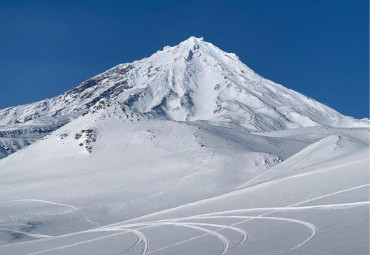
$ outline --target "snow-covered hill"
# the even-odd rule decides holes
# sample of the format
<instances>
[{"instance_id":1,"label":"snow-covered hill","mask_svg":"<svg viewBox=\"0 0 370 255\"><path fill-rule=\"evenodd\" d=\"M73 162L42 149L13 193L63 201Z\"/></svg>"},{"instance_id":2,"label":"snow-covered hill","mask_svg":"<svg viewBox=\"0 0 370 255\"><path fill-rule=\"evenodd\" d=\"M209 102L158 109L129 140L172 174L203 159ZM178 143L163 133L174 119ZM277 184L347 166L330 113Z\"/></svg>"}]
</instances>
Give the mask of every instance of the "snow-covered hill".
<instances>
[{"instance_id":1,"label":"snow-covered hill","mask_svg":"<svg viewBox=\"0 0 370 255\"><path fill-rule=\"evenodd\" d=\"M149 57L132 63L119 65L82 83L77 87L57 97L30 104L0 110L0 223L0 254L201 254L347 254L351 251L365 255L368 248L369 178L369 119L357 120L343 115L324 105L261 77L239 61L234 54L224 52L200 38L192 37L174 47L167 47Z\"/></svg>"}]
</instances>

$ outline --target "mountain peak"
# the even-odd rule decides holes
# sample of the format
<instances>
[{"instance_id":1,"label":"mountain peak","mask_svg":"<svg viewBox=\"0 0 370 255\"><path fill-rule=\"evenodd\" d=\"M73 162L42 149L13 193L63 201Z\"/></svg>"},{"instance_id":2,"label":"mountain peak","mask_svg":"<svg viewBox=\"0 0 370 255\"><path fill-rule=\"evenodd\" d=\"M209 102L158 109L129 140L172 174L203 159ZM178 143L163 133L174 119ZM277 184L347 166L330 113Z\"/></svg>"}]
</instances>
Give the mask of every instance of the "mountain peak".
<instances>
[{"instance_id":1,"label":"mountain peak","mask_svg":"<svg viewBox=\"0 0 370 255\"><path fill-rule=\"evenodd\" d=\"M181 42L180 44L185 44L189 45L189 44L193 45L195 44L199 44L203 42L204 42L204 38L202 37L198 37L200 38L193 36L192 36L187 39Z\"/></svg>"},{"instance_id":2,"label":"mountain peak","mask_svg":"<svg viewBox=\"0 0 370 255\"><path fill-rule=\"evenodd\" d=\"M264 78L255 73L239 60L235 54L225 52L202 38L192 36L174 47L167 47L147 58L129 63L119 65L82 83L77 87L57 97L40 101L32 104L9 108L0 111L0 125L12 125L16 127L23 125L48 125L68 122L87 112L97 102L103 98L116 100L117 102L143 114L153 113L171 120L182 121L193 121L202 120L221 125L237 124L251 131L266 130L277 130L293 128L324 125L329 126L368 126L368 122L355 120L344 116L332 109L316 101Z\"/></svg>"},{"instance_id":3,"label":"mountain peak","mask_svg":"<svg viewBox=\"0 0 370 255\"><path fill-rule=\"evenodd\" d=\"M196 51L200 51L204 53L202 54L207 54L211 52L221 52L222 54L226 53L221 50L211 43L204 41L204 37L198 37L192 36L187 39L174 46L164 46L163 51L159 51L152 56L157 56L157 53L163 54L182 55L186 57Z\"/></svg>"},{"instance_id":4,"label":"mountain peak","mask_svg":"<svg viewBox=\"0 0 370 255\"><path fill-rule=\"evenodd\" d=\"M205 54L208 52L213 51L217 48L219 50L217 47L210 43L204 41L203 37L198 38L193 36L192 36L187 39L174 46L165 46L162 51L158 51L149 58L154 58L159 55L160 58L163 58L163 56L169 56L171 59L173 56L180 57L182 56L186 58L190 55L191 55L196 51L201 51Z\"/></svg>"}]
</instances>

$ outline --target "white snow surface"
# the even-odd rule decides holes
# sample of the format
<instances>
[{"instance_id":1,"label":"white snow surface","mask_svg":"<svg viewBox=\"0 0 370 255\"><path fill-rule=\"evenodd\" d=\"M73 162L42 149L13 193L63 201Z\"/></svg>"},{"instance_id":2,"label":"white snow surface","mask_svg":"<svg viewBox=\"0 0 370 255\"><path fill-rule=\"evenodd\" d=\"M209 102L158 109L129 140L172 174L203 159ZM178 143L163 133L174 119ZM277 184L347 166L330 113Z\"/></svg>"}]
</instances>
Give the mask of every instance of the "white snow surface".
<instances>
[{"instance_id":1,"label":"white snow surface","mask_svg":"<svg viewBox=\"0 0 370 255\"><path fill-rule=\"evenodd\" d=\"M225 52L200 38L192 37L174 47L167 47L145 59L117 66L84 82L77 87L57 97L30 104L0 110L0 223L0 254L72 254L180 254L369 254L369 119L358 120L343 115L324 105L257 75L240 61L235 54Z\"/></svg>"}]
</instances>

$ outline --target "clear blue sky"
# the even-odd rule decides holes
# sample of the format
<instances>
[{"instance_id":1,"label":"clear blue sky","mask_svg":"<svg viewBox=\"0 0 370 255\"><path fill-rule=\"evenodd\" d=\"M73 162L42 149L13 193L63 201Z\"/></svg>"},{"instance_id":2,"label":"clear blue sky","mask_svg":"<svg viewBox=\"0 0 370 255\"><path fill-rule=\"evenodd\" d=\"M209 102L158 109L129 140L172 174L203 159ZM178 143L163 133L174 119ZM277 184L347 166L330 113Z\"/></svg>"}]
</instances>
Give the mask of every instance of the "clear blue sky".
<instances>
[{"instance_id":1,"label":"clear blue sky","mask_svg":"<svg viewBox=\"0 0 370 255\"><path fill-rule=\"evenodd\" d=\"M185 0L163 1L159 0L151 1L130 0L122 1L77 1L34 1L0 0L0 108L30 102L57 95L75 86L80 82L117 64L131 61L148 56L167 45L175 45L193 35L198 37L202 36L225 51L236 53L244 63L261 75L265 77L304 94L330 106L344 114L354 116L358 118L369 117L369 8L367 0L251 0L199 1Z\"/></svg>"}]
</instances>

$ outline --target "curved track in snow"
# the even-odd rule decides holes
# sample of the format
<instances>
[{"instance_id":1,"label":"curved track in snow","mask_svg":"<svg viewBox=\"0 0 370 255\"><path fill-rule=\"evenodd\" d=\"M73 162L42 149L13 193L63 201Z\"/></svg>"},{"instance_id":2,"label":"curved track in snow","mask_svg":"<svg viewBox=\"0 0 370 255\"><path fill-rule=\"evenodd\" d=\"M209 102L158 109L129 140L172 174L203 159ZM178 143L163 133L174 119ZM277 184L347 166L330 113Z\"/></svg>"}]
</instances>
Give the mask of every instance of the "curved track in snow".
<instances>
[{"instance_id":1,"label":"curved track in snow","mask_svg":"<svg viewBox=\"0 0 370 255\"><path fill-rule=\"evenodd\" d=\"M293 247L285 250L284 251L292 250L296 249L310 241L317 235L318 231L316 226L310 223L305 221L288 218L274 217L253 216L245 216L231 215L228 215L224 216L202 216L198 218L207 219L220 219L224 218L243 219L255 219L259 220L260 219L267 220L286 221L284 222L295 223L301 225L305 227L310 231L310 235L304 240L299 243ZM243 221L232 224L231 226L238 225L242 223L243 223ZM276 253L279 254L281 253Z\"/></svg>"},{"instance_id":2,"label":"curved track in snow","mask_svg":"<svg viewBox=\"0 0 370 255\"><path fill-rule=\"evenodd\" d=\"M79 212L84 218L86 221L98 227L101 225L96 222L92 221L86 214L84 211L77 207L72 205L60 203L53 202L45 200L35 199L18 199L16 200L12 200L0 203L1 204L6 204L16 202L35 202L48 204L60 206L67 207Z\"/></svg>"},{"instance_id":3,"label":"curved track in snow","mask_svg":"<svg viewBox=\"0 0 370 255\"><path fill-rule=\"evenodd\" d=\"M367 184L352 188L340 191L314 198L302 201L289 206L283 207L251 208L221 211L187 217L136 223L124 224L116 224L113 226L104 226L89 230L60 236L50 237L49 236L26 233L25 234L40 239L18 244L0 246L0 249L25 244L29 244L62 238L67 238L86 233L99 232L114 232L119 231L119 233L110 234L53 248L29 253L26 255L33 255L42 254L90 243L129 233L135 234L138 238L136 242L118 255L126 255L133 251L142 244L141 255L151 254L189 242L208 235L216 237L223 245L223 247L219 254L224 255L231 250L241 246L248 240L248 231L236 226L252 220L264 220L281 221L300 225L308 229L310 233L308 237L292 247L273 253L276 255L289 251L297 249L312 240L318 233L316 226L311 223L301 220L289 218L275 217L267 217L266 215L276 212L283 211L314 210L336 210L364 206L368 206L370 201L365 201L349 203L300 206L299 205L358 188L368 186ZM171 225L198 230L204 232L204 234L195 236L151 251L149 251L149 247L150 239L141 231L149 228L171 226ZM226 229L236 232L241 235L241 239L233 248L228 237L219 233L219 231ZM233 224L228 224L197 222L188 222L192 220L204 220L231 219L241 219ZM248 216L242 214L257 211L266 212L256 216ZM206 227L214 227L219 229L211 230ZM11 229L3 228L3 230L10 231ZM19 233L19 231L11 230Z\"/></svg>"}]
</instances>

